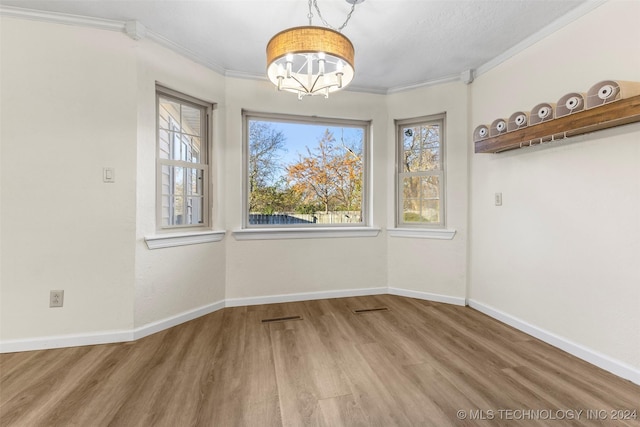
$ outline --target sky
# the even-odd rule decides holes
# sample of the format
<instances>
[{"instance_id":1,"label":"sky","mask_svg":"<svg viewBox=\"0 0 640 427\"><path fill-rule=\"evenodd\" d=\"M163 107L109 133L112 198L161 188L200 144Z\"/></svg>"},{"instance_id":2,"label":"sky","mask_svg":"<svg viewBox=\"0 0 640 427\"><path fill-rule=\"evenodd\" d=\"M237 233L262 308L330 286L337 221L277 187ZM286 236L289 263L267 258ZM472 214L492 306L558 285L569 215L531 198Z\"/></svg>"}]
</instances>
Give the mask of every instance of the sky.
<instances>
[{"instance_id":1,"label":"sky","mask_svg":"<svg viewBox=\"0 0 640 427\"><path fill-rule=\"evenodd\" d=\"M363 133L362 128L343 127L311 124L305 123L291 123L271 122L274 129L280 130L284 133L286 140L287 152L281 152L281 159L283 164L292 164L297 162L300 154L306 157L307 153L306 146L312 149L317 146L317 142L321 139L327 127L332 133L339 144L342 135L347 146L351 143L362 141Z\"/></svg>"}]
</instances>

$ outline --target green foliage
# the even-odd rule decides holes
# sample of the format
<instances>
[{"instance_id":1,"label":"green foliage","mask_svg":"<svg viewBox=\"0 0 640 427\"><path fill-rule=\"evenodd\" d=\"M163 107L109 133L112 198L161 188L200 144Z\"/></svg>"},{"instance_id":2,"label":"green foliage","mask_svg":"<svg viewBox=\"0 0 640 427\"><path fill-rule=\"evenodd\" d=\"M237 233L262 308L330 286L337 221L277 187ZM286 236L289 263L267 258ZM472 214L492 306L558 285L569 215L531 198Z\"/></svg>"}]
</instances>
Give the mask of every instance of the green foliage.
<instances>
[{"instance_id":1,"label":"green foliage","mask_svg":"<svg viewBox=\"0 0 640 427\"><path fill-rule=\"evenodd\" d=\"M296 207L295 212L299 214L314 214L317 212L324 211L324 207L320 204L305 203L301 203Z\"/></svg>"},{"instance_id":2,"label":"green foliage","mask_svg":"<svg viewBox=\"0 0 640 427\"><path fill-rule=\"evenodd\" d=\"M250 212L268 214L272 214L280 212L293 212L301 201L301 195L293 189L275 185L270 186L255 188L251 194L252 204Z\"/></svg>"},{"instance_id":3,"label":"green foliage","mask_svg":"<svg viewBox=\"0 0 640 427\"><path fill-rule=\"evenodd\" d=\"M440 220L438 218L439 214L437 210L433 209L429 209L421 215L415 212L405 212L403 215L403 221L407 223L436 223Z\"/></svg>"},{"instance_id":4,"label":"green foliage","mask_svg":"<svg viewBox=\"0 0 640 427\"><path fill-rule=\"evenodd\" d=\"M424 217L417 213L413 212L405 212L403 216L403 221L406 222L418 222L422 223L424 222L428 222L428 220Z\"/></svg>"}]
</instances>

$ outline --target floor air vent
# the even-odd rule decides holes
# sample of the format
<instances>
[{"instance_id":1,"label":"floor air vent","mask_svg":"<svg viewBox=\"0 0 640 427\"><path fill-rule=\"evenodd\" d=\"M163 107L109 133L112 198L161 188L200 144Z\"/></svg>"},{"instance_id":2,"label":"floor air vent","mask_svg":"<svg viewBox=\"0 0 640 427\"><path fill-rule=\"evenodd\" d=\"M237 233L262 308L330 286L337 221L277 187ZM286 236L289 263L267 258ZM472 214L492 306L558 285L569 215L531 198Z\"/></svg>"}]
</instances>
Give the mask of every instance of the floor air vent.
<instances>
[{"instance_id":1,"label":"floor air vent","mask_svg":"<svg viewBox=\"0 0 640 427\"><path fill-rule=\"evenodd\" d=\"M356 309L352 311L356 314L361 314L373 312L385 311L389 311L389 308L387 307L377 307L375 308Z\"/></svg>"},{"instance_id":2,"label":"floor air vent","mask_svg":"<svg viewBox=\"0 0 640 427\"><path fill-rule=\"evenodd\" d=\"M263 319L262 318L261 323L269 323L280 322L296 320L302 320L302 316L288 316L286 317L279 317L275 318Z\"/></svg>"}]
</instances>

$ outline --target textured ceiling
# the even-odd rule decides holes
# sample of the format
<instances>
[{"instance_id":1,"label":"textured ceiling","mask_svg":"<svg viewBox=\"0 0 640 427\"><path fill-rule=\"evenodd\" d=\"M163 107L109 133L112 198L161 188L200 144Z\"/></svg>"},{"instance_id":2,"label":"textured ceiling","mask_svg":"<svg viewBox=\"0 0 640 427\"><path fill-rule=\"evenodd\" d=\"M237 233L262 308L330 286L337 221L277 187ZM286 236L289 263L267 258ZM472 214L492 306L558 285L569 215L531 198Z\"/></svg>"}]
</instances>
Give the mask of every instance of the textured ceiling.
<instances>
[{"instance_id":1,"label":"textured ceiling","mask_svg":"<svg viewBox=\"0 0 640 427\"><path fill-rule=\"evenodd\" d=\"M358 5L343 33L352 40L356 50L356 77L351 85L361 91L386 92L459 76L463 71L480 67L495 59L537 33L547 30L568 17L587 10L596 3L579 0L505 0L501 1L413 0L367 0ZM286 28L307 24L308 4L306 0L202 0L198 1L176 0L0 0L0 5L100 18L122 22L137 20L149 31L180 46L204 63L229 75L263 77L265 72L265 46L272 35ZM343 23L351 6L345 0L316 0L324 18L335 28ZM322 25L314 9L313 25Z\"/></svg>"}]
</instances>

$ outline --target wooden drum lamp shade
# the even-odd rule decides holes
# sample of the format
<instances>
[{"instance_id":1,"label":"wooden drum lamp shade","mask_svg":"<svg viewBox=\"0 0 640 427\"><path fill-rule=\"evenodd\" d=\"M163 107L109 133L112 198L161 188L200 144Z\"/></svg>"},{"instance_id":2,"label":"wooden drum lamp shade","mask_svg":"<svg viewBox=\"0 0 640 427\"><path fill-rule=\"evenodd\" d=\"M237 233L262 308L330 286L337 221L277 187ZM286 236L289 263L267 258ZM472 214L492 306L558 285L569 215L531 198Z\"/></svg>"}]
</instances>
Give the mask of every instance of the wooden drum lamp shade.
<instances>
[{"instance_id":1,"label":"wooden drum lamp shade","mask_svg":"<svg viewBox=\"0 0 640 427\"><path fill-rule=\"evenodd\" d=\"M279 89L297 93L299 98L309 95L323 95L327 97L329 93L342 89L350 83L354 75L354 47L349 39L337 31L328 28L315 26L301 26L287 29L278 33L268 42L266 50L267 56L267 76Z\"/></svg>"},{"instance_id":2,"label":"wooden drum lamp shade","mask_svg":"<svg viewBox=\"0 0 640 427\"><path fill-rule=\"evenodd\" d=\"M307 53L322 52L339 58L346 62L353 68L354 64L354 47L350 40L345 36L338 32L328 28L313 26L302 26L287 29L280 32L271 38L267 45L267 63L270 64L275 60L284 56L288 53Z\"/></svg>"}]
</instances>

